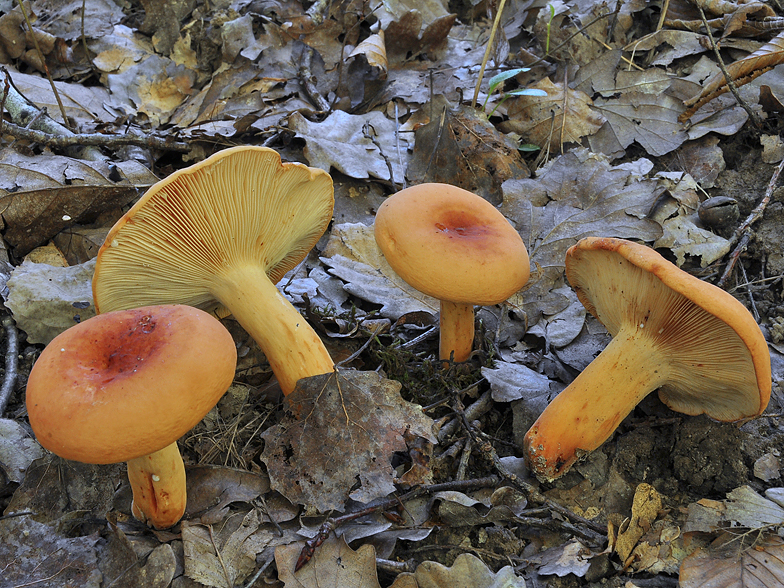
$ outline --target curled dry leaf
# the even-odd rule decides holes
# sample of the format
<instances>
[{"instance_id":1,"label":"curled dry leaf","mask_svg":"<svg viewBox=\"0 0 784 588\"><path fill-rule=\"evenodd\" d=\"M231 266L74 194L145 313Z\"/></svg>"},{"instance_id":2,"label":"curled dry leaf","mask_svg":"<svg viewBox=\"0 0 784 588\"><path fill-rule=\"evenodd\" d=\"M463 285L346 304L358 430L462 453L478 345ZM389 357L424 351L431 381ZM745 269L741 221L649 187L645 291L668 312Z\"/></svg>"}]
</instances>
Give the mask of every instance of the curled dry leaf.
<instances>
[{"instance_id":1,"label":"curled dry leaf","mask_svg":"<svg viewBox=\"0 0 784 588\"><path fill-rule=\"evenodd\" d=\"M435 442L431 429L433 421L424 414L419 406L405 401L400 396L400 383L381 378L376 372L339 371L300 380L294 392L286 397L285 401L292 416L261 434L265 444L262 460L266 463L273 488L296 504L306 504L324 512L331 510L342 511L348 498L365 503L394 491L394 472L389 460L394 452L407 450L404 435L407 431ZM352 491L358 481L361 485Z\"/></svg>"},{"instance_id":2,"label":"curled dry leaf","mask_svg":"<svg viewBox=\"0 0 784 588\"><path fill-rule=\"evenodd\" d=\"M736 86L741 86L751 81L760 75L770 70L777 65L784 63L784 30L763 46L746 57L727 65L726 69ZM703 105L729 90L723 73L719 72L705 83L701 92L684 103L690 108L682 113L678 119L682 122L687 120Z\"/></svg>"}]
</instances>

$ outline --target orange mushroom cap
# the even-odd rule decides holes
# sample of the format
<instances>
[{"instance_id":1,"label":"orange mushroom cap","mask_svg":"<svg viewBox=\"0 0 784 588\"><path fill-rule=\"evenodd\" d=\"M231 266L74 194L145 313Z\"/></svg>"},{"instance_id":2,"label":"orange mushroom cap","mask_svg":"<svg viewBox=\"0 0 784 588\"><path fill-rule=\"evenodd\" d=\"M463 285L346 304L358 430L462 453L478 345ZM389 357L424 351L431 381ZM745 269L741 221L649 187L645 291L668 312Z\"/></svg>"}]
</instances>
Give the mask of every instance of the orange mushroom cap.
<instances>
[{"instance_id":1,"label":"orange mushroom cap","mask_svg":"<svg viewBox=\"0 0 784 588\"><path fill-rule=\"evenodd\" d=\"M234 376L236 361L236 348L230 334L216 319L203 311L182 305L139 308L102 314L71 327L53 339L35 363L28 379L26 401L30 423L41 445L63 458L87 463L104 464L120 462L152 453L174 442L199 422L227 390Z\"/></svg>"},{"instance_id":2,"label":"orange mushroom cap","mask_svg":"<svg viewBox=\"0 0 784 588\"><path fill-rule=\"evenodd\" d=\"M405 189L391 196L380 206L375 219L375 239L389 264L401 278L416 289L441 301L441 334L440 357L447 360L453 353L455 361L465 361L470 353L473 341L474 327L473 305L492 305L501 303L524 286L530 274L528 254L521 237L502 214L491 204L475 194L451 185L435 183L425 183Z\"/></svg>"},{"instance_id":3,"label":"orange mushroom cap","mask_svg":"<svg viewBox=\"0 0 784 588\"><path fill-rule=\"evenodd\" d=\"M563 475L579 457L597 448L610 437L620 423L647 394L658 388L660 399L673 410L691 415L704 414L719 421L737 421L759 416L767 406L771 391L770 357L766 342L756 322L743 305L728 293L681 270L648 247L621 239L587 237L568 250L566 258L567 278L585 307L603 323L613 338L608 346L546 409L525 436L525 451L530 466L539 478L551 480Z\"/></svg>"},{"instance_id":4,"label":"orange mushroom cap","mask_svg":"<svg viewBox=\"0 0 784 588\"><path fill-rule=\"evenodd\" d=\"M502 302L523 287L528 279L530 271L528 254L521 237L497 208L479 196L455 186L437 183L425 183L405 189L387 198L378 209L375 220L375 238L385 257L396 273L417 290L441 300L480 305L493 305Z\"/></svg>"}]
</instances>

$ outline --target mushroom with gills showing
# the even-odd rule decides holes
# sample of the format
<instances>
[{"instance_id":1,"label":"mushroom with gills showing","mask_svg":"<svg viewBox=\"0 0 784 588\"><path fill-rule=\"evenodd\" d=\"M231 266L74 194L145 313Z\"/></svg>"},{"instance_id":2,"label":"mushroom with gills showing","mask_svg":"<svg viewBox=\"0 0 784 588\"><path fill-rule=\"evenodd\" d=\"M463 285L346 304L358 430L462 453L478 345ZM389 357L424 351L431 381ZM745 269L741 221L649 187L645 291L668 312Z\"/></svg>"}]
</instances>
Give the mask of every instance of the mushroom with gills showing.
<instances>
[{"instance_id":1,"label":"mushroom with gills showing","mask_svg":"<svg viewBox=\"0 0 784 588\"><path fill-rule=\"evenodd\" d=\"M741 421L760 415L767 406L771 391L771 370L769 350L760 328L745 307L728 293L685 272L648 247L621 239L585 238L569 249L566 256L566 275L582 304L605 326L614 339L574 381L553 400L525 435L524 448L529 466L541 480L551 481L566 473L578 458L598 448L647 394L658 389L659 398L673 410L690 415L704 415L723 422Z\"/></svg>"},{"instance_id":2,"label":"mushroom with gills showing","mask_svg":"<svg viewBox=\"0 0 784 588\"><path fill-rule=\"evenodd\" d=\"M102 314L75 325L54 338L41 354L30 372L26 392L26 404L32 429L41 445L63 458L93 464L127 462L128 475L133 494L132 512L136 518L159 529L171 527L182 518L186 504L185 470L176 440L195 426L217 402L230 386L236 370L236 347L230 334L212 315L193 307L177 305L145 307Z\"/></svg>"},{"instance_id":3,"label":"mushroom with gills showing","mask_svg":"<svg viewBox=\"0 0 784 588\"><path fill-rule=\"evenodd\" d=\"M195 165L179 171L154 185L112 228L98 254L93 284L95 307L101 312L158 304L186 304L215 313L220 318L231 314L256 341L266 356L284 394L292 392L300 378L331 372L334 364L322 341L302 316L274 285L304 258L324 232L332 216L334 201L332 179L326 172L297 163L282 163L278 152L262 147L244 146L223 150Z\"/></svg>"},{"instance_id":4,"label":"mushroom with gills showing","mask_svg":"<svg viewBox=\"0 0 784 588\"><path fill-rule=\"evenodd\" d=\"M440 336L439 357L443 360L466 361L472 350L474 335L474 305L493 305L501 303L523 287L528 279L530 271L528 254L520 235L494 206L479 196L455 186L437 183L425 183L402 190L387 198L377 211L374 231L376 242L390 265L401 278L414 288L440 300Z\"/></svg>"}]
</instances>

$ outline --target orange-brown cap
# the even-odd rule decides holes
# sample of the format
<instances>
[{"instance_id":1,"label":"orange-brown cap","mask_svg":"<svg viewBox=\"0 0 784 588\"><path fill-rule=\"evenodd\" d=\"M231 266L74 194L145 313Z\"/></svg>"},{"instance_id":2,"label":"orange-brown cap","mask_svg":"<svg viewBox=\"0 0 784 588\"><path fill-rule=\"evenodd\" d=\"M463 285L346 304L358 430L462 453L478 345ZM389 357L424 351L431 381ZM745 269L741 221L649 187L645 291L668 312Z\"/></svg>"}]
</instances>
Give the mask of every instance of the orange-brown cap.
<instances>
[{"instance_id":1,"label":"orange-brown cap","mask_svg":"<svg viewBox=\"0 0 784 588\"><path fill-rule=\"evenodd\" d=\"M771 392L770 353L761 330L747 309L730 294L683 271L649 247L621 239L591 237L582 240L567 251L566 274L580 301L615 337L624 323L630 322L654 341L657 348L665 352L669 363L665 368L671 375L667 384L659 388L659 397L673 410L691 415L704 414L721 421L735 421L760 415L768 404Z\"/></svg>"},{"instance_id":2,"label":"orange-brown cap","mask_svg":"<svg viewBox=\"0 0 784 588\"><path fill-rule=\"evenodd\" d=\"M171 444L196 425L217 402L231 384L236 368L236 347L230 334L215 318L205 312L189 306L172 305L145 307L101 314L70 328L55 338L43 351L31 371L27 386L26 401L30 422L38 440L43 446L61 457L82 462L102 464L126 461L153 453Z\"/></svg>"},{"instance_id":3,"label":"orange-brown cap","mask_svg":"<svg viewBox=\"0 0 784 588\"><path fill-rule=\"evenodd\" d=\"M425 183L405 189L391 196L380 206L375 219L375 238L386 259L398 275L419 291L442 300L457 303L489 305L501 303L524 286L530 274L528 253L520 236L503 215L491 204L475 194L451 185L435 183Z\"/></svg>"}]
</instances>

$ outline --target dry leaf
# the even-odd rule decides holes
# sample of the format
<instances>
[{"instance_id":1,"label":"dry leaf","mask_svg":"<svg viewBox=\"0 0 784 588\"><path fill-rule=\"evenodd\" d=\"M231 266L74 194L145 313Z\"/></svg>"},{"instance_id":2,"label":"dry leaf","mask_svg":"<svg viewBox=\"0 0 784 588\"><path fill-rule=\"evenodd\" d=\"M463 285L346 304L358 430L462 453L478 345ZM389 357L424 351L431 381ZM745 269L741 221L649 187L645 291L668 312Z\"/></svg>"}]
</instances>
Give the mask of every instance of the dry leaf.
<instances>
[{"instance_id":1,"label":"dry leaf","mask_svg":"<svg viewBox=\"0 0 784 588\"><path fill-rule=\"evenodd\" d=\"M744 538L739 538L733 535L708 548L700 548L684 560L680 568L679 582L680 588L778 588L784 585L784 540L776 535L769 534L759 535L755 534Z\"/></svg>"},{"instance_id":2,"label":"dry leaf","mask_svg":"<svg viewBox=\"0 0 784 588\"><path fill-rule=\"evenodd\" d=\"M365 544L356 552L348 546L344 538L331 534L318 549L309 562L298 571L294 572L295 565L305 542L299 542L275 548L275 557L279 578L287 588L381 588L377 578L375 552L372 545Z\"/></svg>"},{"instance_id":3,"label":"dry leaf","mask_svg":"<svg viewBox=\"0 0 784 588\"><path fill-rule=\"evenodd\" d=\"M526 142L556 151L565 143L579 142L581 137L596 133L605 121L601 113L590 108L593 103L589 96L578 90L568 89L566 98L562 83L553 83L547 77L529 88L547 91L547 97L523 96L509 99L507 109L509 120L500 126L504 132L515 132L521 135Z\"/></svg>"},{"instance_id":4,"label":"dry leaf","mask_svg":"<svg viewBox=\"0 0 784 588\"><path fill-rule=\"evenodd\" d=\"M272 532L259 529L260 522L258 513L254 508L243 517L240 513L228 518L220 525L213 526L181 521L184 554L185 575L203 584L217 588L232 588L241 583L256 569L256 555L272 540Z\"/></svg>"},{"instance_id":5,"label":"dry leaf","mask_svg":"<svg viewBox=\"0 0 784 588\"><path fill-rule=\"evenodd\" d=\"M359 55L364 55L370 66L378 68L386 74L388 67L385 45L384 32L380 31L379 33L370 36L360 43L351 53L348 57L353 57Z\"/></svg>"},{"instance_id":6,"label":"dry leaf","mask_svg":"<svg viewBox=\"0 0 784 588\"><path fill-rule=\"evenodd\" d=\"M663 506L661 496L654 487L646 483L642 483L637 486L633 500L632 509L632 516L627 526L621 525L618 535L615 541L615 550L623 562L627 562L630 555L640 539L651 527Z\"/></svg>"},{"instance_id":7,"label":"dry leaf","mask_svg":"<svg viewBox=\"0 0 784 588\"><path fill-rule=\"evenodd\" d=\"M306 504L324 512L331 510L342 511L348 498L365 503L394 491L394 472L389 460L394 452L407 450L403 434L407 431L435 442L431 431L432 420L424 414L419 406L405 401L399 395L401 384L380 377L376 372L339 371L300 380L295 390L284 399L292 416L261 434L265 444L262 460L266 463L273 488L296 504ZM352 491L358 481L361 485Z\"/></svg>"},{"instance_id":8,"label":"dry leaf","mask_svg":"<svg viewBox=\"0 0 784 588\"><path fill-rule=\"evenodd\" d=\"M483 561L471 554L463 553L457 557L451 567L431 561L426 561L420 564L414 573L406 573L400 574L390 588L525 588L526 584L524 579L516 575L511 566L505 566L496 573L492 572Z\"/></svg>"},{"instance_id":9,"label":"dry leaf","mask_svg":"<svg viewBox=\"0 0 784 588\"><path fill-rule=\"evenodd\" d=\"M23 256L35 247L46 242L62 230L78 222L92 222L101 212L124 206L139 196L141 190L158 181L154 175L141 165L132 161L113 164L102 162L87 162L67 157L50 155L26 156L7 149L0 158L0 214L6 225L4 236L17 255Z\"/></svg>"}]
</instances>

